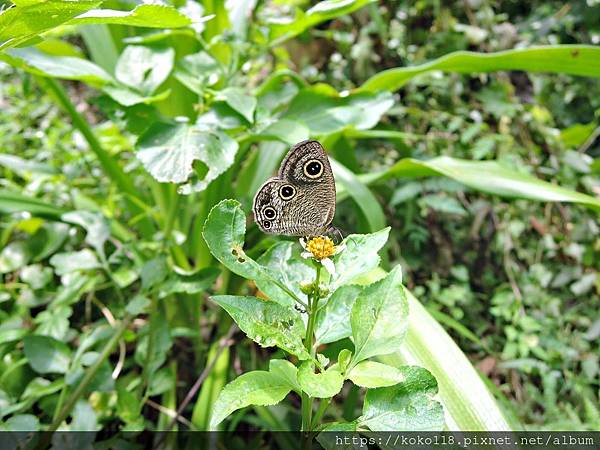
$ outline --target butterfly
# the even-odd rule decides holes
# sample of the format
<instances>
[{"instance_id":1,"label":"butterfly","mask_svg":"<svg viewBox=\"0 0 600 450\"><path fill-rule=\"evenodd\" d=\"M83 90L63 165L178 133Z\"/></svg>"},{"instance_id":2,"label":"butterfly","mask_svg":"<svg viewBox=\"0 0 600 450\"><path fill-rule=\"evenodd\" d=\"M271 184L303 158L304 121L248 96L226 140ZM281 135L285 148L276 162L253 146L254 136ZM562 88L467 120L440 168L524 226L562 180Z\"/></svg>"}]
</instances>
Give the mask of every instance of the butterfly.
<instances>
[{"instance_id":1,"label":"butterfly","mask_svg":"<svg viewBox=\"0 0 600 450\"><path fill-rule=\"evenodd\" d=\"M335 181L327 155L321 144L315 140L307 140L294 145L283 160L277 176L269 179L260 187L254 198L253 211L257 225L264 233L292 236L315 236L329 233L336 229L331 226L335 213L336 203Z\"/></svg>"}]
</instances>

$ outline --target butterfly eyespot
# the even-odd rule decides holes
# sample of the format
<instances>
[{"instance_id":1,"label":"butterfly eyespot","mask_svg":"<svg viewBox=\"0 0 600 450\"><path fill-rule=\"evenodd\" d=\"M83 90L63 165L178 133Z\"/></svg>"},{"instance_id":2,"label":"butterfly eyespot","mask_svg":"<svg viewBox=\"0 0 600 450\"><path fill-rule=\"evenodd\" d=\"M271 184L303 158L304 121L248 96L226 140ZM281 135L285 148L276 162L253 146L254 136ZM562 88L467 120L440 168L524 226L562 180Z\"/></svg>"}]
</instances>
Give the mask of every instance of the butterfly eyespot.
<instances>
[{"instance_id":1,"label":"butterfly eyespot","mask_svg":"<svg viewBox=\"0 0 600 450\"><path fill-rule=\"evenodd\" d=\"M321 176L323 172L323 165L320 161L315 159L311 159L304 165L303 169L306 176L313 179L317 178Z\"/></svg>"},{"instance_id":2,"label":"butterfly eyespot","mask_svg":"<svg viewBox=\"0 0 600 450\"><path fill-rule=\"evenodd\" d=\"M267 207L263 209L263 214L266 218L271 220L275 218L276 216L276 212L274 208L270 207Z\"/></svg>"},{"instance_id":3,"label":"butterfly eyespot","mask_svg":"<svg viewBox=\"0 0 600 450\"><path fill-rule=\"evenodd\" d=\"M268 229L272 228L271 227L271 222L269 221L264 221L262 225L263 225L263 228Z\"/></svg>"},{"instance_id":4,"label":"butterfly eyespot","mask_svg":"<svg viewBox=\"0 0 600 450\"><path fill-rule=\"evenodd\" d=\"M288 184L289 185L284 185L279 189L279 193L280 197L284 200L289 200L294 197L296 193L296 189L292 186Z\"/></svg>"}]
</instances>

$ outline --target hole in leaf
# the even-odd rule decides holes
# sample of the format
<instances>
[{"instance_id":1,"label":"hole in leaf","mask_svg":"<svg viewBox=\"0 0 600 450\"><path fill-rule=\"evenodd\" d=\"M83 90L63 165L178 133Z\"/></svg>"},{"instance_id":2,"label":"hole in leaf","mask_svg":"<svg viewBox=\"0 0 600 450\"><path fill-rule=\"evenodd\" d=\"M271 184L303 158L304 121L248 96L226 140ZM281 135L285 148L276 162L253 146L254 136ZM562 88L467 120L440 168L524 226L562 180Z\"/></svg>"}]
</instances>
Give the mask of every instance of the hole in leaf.
<instances>
[{"instance_id":1,"label":"hole in leaf","mask_svg":"<svg viewBox=\"0 0 600 450\"><path fill-rule=\"evenodd\" d=\"M233 256L237 256L238 254L237 249L233 248L231 251L231 253Z\"/></svg>"},{"instance_id":2,"label":"hole in leaf","mask_svg":"<svg viewBox=\"0 0 600 450\"><path fill-rule=\"evenodd\" d=\"M238 262L243 263L246 261L245 258L244 258L240 256L240 257L237 258Z\"/></svg>"}]
</instances>

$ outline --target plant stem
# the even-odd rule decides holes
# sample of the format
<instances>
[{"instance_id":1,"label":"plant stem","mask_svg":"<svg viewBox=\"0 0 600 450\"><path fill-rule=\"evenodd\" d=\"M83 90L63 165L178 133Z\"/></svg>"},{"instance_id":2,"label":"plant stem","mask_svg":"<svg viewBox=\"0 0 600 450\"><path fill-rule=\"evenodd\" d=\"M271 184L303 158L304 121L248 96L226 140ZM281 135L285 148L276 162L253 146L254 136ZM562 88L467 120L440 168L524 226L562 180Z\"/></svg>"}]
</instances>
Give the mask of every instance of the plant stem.
<instances>
[{"instance_id":1,"label":"plant stem","mask_svg":"<svg viewBox=\"0 0 600 450\"><path fill-rule=\"evenodd\" d=\"M321 263L316 263L316 275L314 284L312 294L308 296L308 306L307 310L308 316L307 331L304 343L305 348L309 353L312 359L314 359L316 353L316 349L314 345L314 330L318 305L320 298L320 283ZM306 393L302 393L301 403L302 419L302 432L308 432L311 430L312 422L312 416L313 398L309 397Z\"/></svg>"}]
</instances>

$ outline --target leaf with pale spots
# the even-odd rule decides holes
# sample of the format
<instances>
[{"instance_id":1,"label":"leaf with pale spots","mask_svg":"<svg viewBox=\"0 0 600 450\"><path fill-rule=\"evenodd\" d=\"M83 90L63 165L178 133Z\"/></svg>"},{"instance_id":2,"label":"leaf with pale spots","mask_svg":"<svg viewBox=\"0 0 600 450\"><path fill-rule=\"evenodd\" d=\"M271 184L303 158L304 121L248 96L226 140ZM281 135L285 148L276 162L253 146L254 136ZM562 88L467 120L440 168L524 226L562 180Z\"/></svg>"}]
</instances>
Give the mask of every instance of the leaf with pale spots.
<instances>
[{"instance_id":1,"label":"leaf with pale spots","mask_svg":"<svg viewBox=\"0 0 600 450\"><path fill-rule=\"evenodd\" d=\"M301 359L309 359L310 357L301 340L305 335L305 328L300 314L292 308L288 308L274 302L248 296L235 296L224 295L210 297L213 301L225 309L245 334L260 345L264 347L276 346Z\"/></svg>"}]
</instances>

